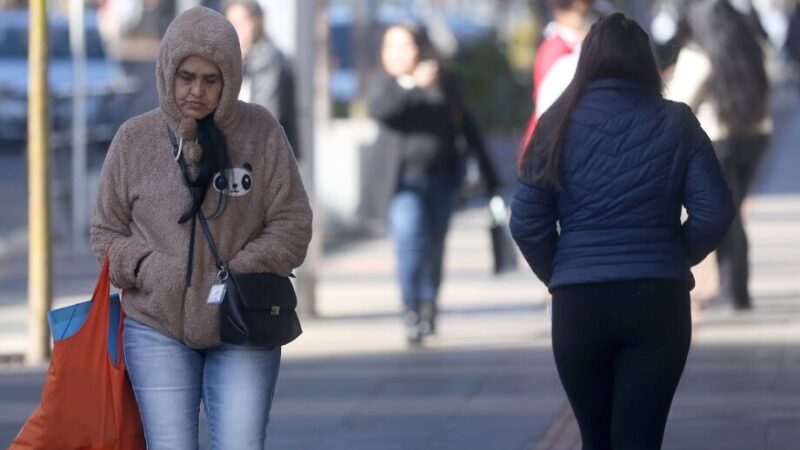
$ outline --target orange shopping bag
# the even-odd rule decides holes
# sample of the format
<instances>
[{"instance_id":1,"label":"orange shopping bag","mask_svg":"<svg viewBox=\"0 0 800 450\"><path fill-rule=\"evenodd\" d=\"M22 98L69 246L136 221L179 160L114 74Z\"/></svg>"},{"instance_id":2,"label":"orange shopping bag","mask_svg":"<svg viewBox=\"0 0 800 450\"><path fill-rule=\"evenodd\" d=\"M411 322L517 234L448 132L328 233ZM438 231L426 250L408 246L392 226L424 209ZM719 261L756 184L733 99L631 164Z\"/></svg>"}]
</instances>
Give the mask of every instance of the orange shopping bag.
<instances>
[{"instance_id":1,"label":"orange shopping bag","mask_svg":"<svg viewBox=\"0 0 800 450\"><path fill-rule=\"evenodd\" d=\"M52 357L43 388L41 403L29 418L8 450L74 450L78 449L97 450L138 450L146 448L137 404L123 363L122 352L122 310L116 335L116 363L112 362L108 347L111 306L110 299L109 262L106 256L92 299L92 303L85 321L75 334L64 339L55 341Z\"/></svg>"}]
</instances>

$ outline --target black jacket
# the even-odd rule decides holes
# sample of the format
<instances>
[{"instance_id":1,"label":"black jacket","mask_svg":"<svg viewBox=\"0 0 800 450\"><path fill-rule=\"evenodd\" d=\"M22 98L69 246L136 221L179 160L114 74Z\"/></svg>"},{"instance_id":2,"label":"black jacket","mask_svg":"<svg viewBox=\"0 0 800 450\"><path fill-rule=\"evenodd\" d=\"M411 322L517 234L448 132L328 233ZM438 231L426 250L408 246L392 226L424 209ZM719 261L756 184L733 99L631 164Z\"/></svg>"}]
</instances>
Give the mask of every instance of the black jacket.
<instances>
[{"instance_id":1,"label":"black jacket","mask_svg":"<svg viewBox=\"0 0 800 450\"><path fill-rule=\"evenodd\" d=\"M374 76L370 85L368 100L370 115L380 123L378 149L390 153L391 165L388 180L395 190L404 180L434 177L450 181L457 187L463 176L466 159L471 156L476 158L488 190L495 191L498 186L497 176L488 157L483 139L473 117L464 105L457 88L457 80L450 76L444 76L438 85L425 89L415 87L410 89L402 88L395 78L381 71Z\"/></svg>"}]
</instances>

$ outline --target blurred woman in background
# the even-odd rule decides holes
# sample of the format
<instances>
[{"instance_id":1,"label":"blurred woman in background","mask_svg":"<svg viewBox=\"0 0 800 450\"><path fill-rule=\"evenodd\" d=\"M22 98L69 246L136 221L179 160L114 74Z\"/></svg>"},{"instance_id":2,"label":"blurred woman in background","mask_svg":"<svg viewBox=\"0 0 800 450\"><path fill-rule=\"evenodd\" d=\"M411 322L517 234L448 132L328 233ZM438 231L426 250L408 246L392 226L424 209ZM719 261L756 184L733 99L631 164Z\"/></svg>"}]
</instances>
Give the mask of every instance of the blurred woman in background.
<instances>
[{"instance_id":1,"label":"blurred woman in background","mask_svg":"<svg viewBox=\"0 0 800 450\"><path fill-rule=\"evenodd\" d=\"M712 141L726 180L732 191L738 212L729 231L717 249L721 299L732 303L737 310L746 310L753 307L748 285L749 272L748 243L740 208L752 184L764 152L767 148L772 125L769 115L769 82L765 67L765 55L756 30L749 19L738 11L726 0L696 0L690 3L686 19L690 41L680 51L667 92L668 98L687 103L694 111L701 125Z\"/></svg>"},{"instance_id":2,"label":"blurred woman in background","mask_svg":"<svg viewBox=\"0 0 800 450\"><path fill-rule=\"evenodd\" d=\"M518 162L532 137L537 122L541 115L550 107L566 88L574 74L580 51L581 42L586 35L592 23L598 19L594 8L595 0L547 0L548 9L552 12L553 20L546 25L543 31L543 40L537 49L533 69L533 102L534 110L529 120L523 141L518 151Z\"/></svg>"},{"instance_id":3,"label":"blurred woman in background","mask_svg":"<svg viewBox=\"0 0 800 450\"><path fill-rule=\"evenodd\" d=\"M389 228L395 242L397 261L397 271L404 307L404 318L409 344L418 345L423 337L436 331L437 301L442 274L445 239L449 220L463 175L465 151L471 151L477 159L488 190L493 193L497 187L497 179L486 152L484 143L473 117L465 105L457 80L442 67L441 61L424 30L412 26L394 25L386 30L382 41L381 68L370 82L369 112L380 124L378 150L386 153L390 163L384 182L389 190Z\"/></svg>"}]
</instances>

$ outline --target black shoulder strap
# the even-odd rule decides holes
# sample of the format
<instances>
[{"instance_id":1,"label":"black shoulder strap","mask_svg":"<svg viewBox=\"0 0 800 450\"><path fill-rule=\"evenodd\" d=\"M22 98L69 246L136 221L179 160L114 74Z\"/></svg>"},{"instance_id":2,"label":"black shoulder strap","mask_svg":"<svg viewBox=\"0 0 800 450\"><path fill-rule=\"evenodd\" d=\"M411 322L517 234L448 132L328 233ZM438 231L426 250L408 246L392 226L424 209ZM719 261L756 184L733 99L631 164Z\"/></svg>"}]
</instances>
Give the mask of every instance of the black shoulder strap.
<instances>
[{"instance_id":1,"label":"black shoulder strap","mask_svg":"<svg viewBox=\"0 0 800 450\"><path fill-rule=\"evenodd\" d=\"M166 128L173 148L173 156L177 161L183 178L186 185L188 186L190 182L190 178L188 169L182 155L178 155L179 149L179 144L175 135L169 126L165 123ZM191 284L193 269L193 258L195 241L196 217L192 217L190 228L190 239L187 258L187 267L185 279L185 287L189 287Z\"/></svg>"},{"instance_id":2,"label":"black shoulder strap","mask_svg":"<svg viewBox=\"0 0 800 450\"><path fill-rule=\"evenodd\" d=\"M197 215L198 215L201 227L208 243L213 256L215 261L215 264L218 270L223 271L227 270L227 269L219 254L211 233L206 219L202 211L199 211Z\"/></svg>"},{"instance_id":3,"label":"black shoulder strap","mask_svg":"<svg viewBox=\"0 0 800 450\"><path fill-rule=\"evenodd\" d=\"M197 214L192 217L188 255L188 264L186 278L186 287L190 286L191 282L193 267L193 257L195 241L195 233L197 218L200 221L202 230L211 250L217 269L221 271L228 271L219 254L211 233L206 218L200 209ZM187 186L191 181L189 170L182 154L179 156L179 144L175 135L169 126L165 123L171 142L173 149L173 155L178 163L182 175Z\"/></svg>"}]
</instances>

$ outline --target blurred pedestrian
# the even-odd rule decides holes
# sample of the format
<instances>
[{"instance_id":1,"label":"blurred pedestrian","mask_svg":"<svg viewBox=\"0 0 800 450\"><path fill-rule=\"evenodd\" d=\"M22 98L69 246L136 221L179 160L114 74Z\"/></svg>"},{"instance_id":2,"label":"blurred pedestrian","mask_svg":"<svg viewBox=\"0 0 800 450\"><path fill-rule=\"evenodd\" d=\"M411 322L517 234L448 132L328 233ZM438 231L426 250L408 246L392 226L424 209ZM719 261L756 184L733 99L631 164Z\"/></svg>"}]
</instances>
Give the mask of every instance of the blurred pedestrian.
<instances>
[{"instance_id":1,"label":"blurred pedestrian","mask_svg":"<svg viewBox=\"0 0 800 450\"><path fill-rule=\"evenodd\" d=\"M497 191L497 179L487 155L479 129L465 104L456 79L444 69L424 30L412 26L394 25L387 29L383 37L381 53L382 66L370 82L369 112L380 123L380 134L377 148L386 152L390 160L389 174L384 175L390 195L389 228L396 244L397 271L404 307L404 316L409 344L419 344L425 335L435 333L439 288L441 283L445 240L449 220L463 174L466 151L474 152L490 192Z\"/></svg>"},{"instance_id":2,"label":"blurred pedestrian","mask_svg":"<svg viewBox=\"0 0 800 450\"><path fill-rule=\"evenodd\" d=\"M123 290L125 362L140 409L148 449L197 448L199 404L204 402L213 448L262 449L281 358L281 348L247 347L220 343L220 309L211 289L217 280L217 266L202 232L195 226L195 216L205 215L221 258L233 272L267 272L286 276L303 261L311 233L311 210L294 158L278 123L263 107L237 101L242 75L242 61L236 32L223 15L203 7L195 7L178 16L167 30L160 46L156 74L160 108L126 121L117 132L104 163L91 230L92 245L99 259L109 253L111 283Z\"/></svg>"},{"instance_id":3,"label":"blurred pedestrian","mask_svg":"<svg viewBox=\"0 0 800 450\"><path fill-rule=\"evenodd\" d=\"M784 46L795 74L795 78L797 79L797 73L800 72L800 2L796 2L793 9L788 18L788 26Z\"/></svg>"},{"instance_id":4,"label":"blurred pedestrian","mask_svg":"<svg viewBox=\"0 0 800 450\"><path fill-rule=\"evenodd\" d=\"M297 131L294 75L290 62L271 39L265 28L265 12L256 0L226 0L223 4L223 11L234 27L239 38L243 62L243 79L239 99L263 106L274 115L283 128L295 154L299 158L300 154L297 138Z\"/></svg>"},{"instance_id":5,"label":"blurred pedestrian","mask_svg":"<svg viewBox=\"0 0 800 450\"><path fill-rule=\"evenodd\" d=\"M687 106L662 99L662 82L647 33L634 21L617 12L593 24L584 42L576 74L566 91L539 121L532 143L527 147L512 208L511 227L514 238L531 268L552 292L552 343L558 372L580 428L584 449L660 449L671 402L686 361L691 333L689 290L695 285L689 268L703 259L720 242L736 211L710 141ZM681 206L688 210L688 220L681 224Z\"/></svg>"},{"instance_id":6,"label":"blurred pedestrian","mask_svg":"<svg viewBox=\"0 0 800 450\"><path fill-rule=\"evenodd\" d=\"M732 7L728 0L696 0L689 4L687 21L690 40L680 51L667 92L670 99L685 102L694 110L704 130L710 137L739 211L754 179L762 157L767 148L772 125L769 115L769 82L765 67L765 55L757 34L748 18ZM717 249L721 299L732 303L736 309L745 310L753 307L749 290L749 268L748 243L742 216L738 213L729 231Z\"/></svg>"},{"instance_id":7,"label":"blurred pedestrian","mask_svg":"<svg viewBox=\"0 0 800 450\"><path fill-rule=\"evenodd\" d=\"M546 25L543 32L544 38L537 50L533 68L533 95L534 111L530 118L523 143L519 150L519 158L531 138L538 119L562 93L569 83L575 71L580 50L580 44L592 23L597 18L593 8L596 0L546 0L554 19Z\"/></svg>"},{"instance_id":8,"label":"blurred pedestrian","mask_svg":"<svg viewBox=\"0 0 800 450\"><path fill-rule=\"evenodd\" d=\"M155 69L155 61L161 39L171 19L175 17L175 2L157 1L104 0L97 2L97 24L103 40L103 47L112 58L120 64L125 83L115 88L120 91L113 97L113 104L108 107L118 121L146 112L158 106L158 99L156 93L156 81L152 75Z\"/></svg>"}]
</instances>

